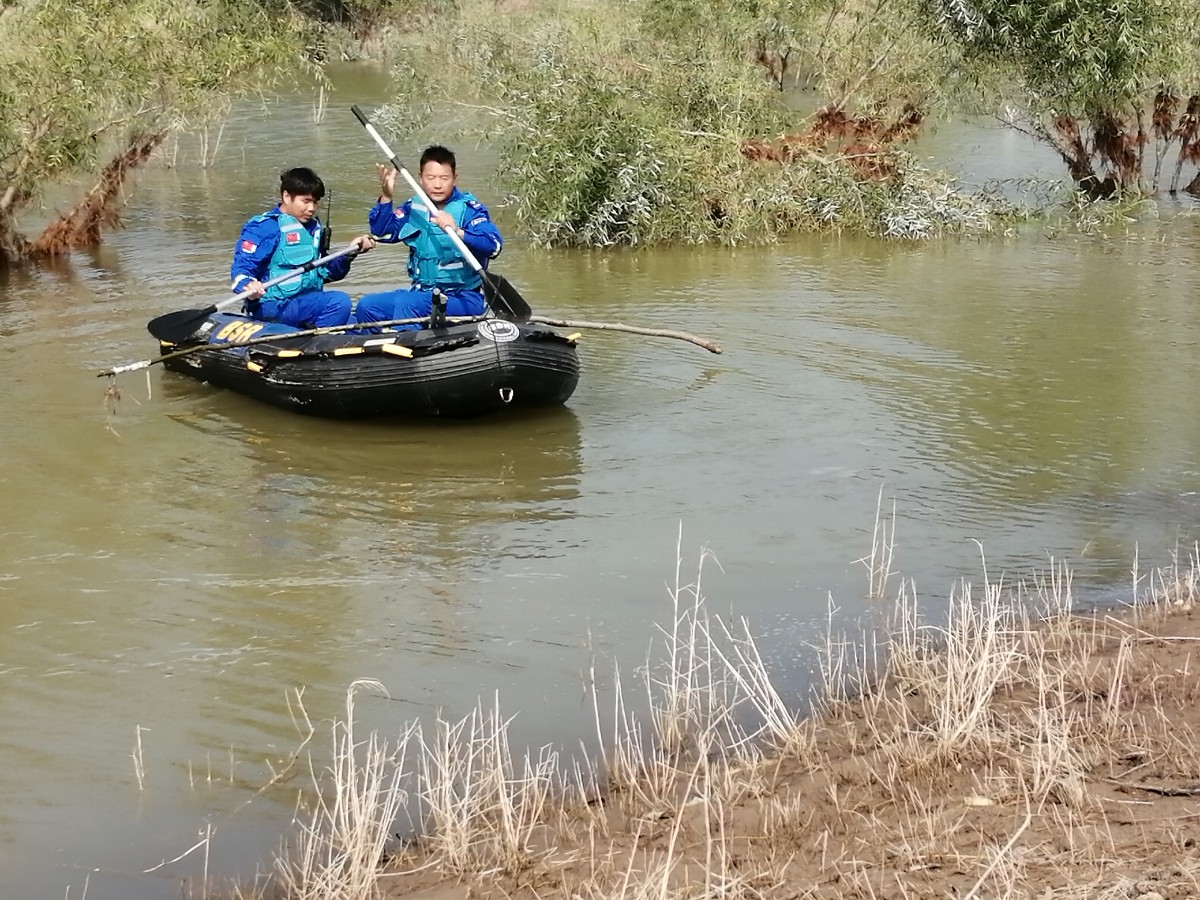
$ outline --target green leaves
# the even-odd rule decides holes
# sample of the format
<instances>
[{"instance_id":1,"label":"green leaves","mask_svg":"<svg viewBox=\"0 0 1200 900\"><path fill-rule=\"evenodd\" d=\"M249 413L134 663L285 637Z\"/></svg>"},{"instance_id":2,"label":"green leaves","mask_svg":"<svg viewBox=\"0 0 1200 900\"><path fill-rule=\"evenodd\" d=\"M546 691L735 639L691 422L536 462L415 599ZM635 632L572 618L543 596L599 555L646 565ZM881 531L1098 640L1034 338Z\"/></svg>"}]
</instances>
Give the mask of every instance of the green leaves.
<instances>
[{"instance_id":1,"label":"green leaves","mask_svg":"<svg viewBox=\"0 0 1200 900\"><path fill-rule=\"evenodd\" d=\"M38 198L48 184L65 177L96 172L105 158L124 149L130 137L178 128L222 109L231 97L253 90L268 81L272 69L303 66L304 26L279 3L273 9L254 0L19 0L0 16L0 158L0 214L10 217Z\"/></svg>"},{"instance_id":2,"label":"green leaves","mask_svg":"<svg viewBox=\"0 0 1200 900\"><path fill-rule=\"evenodd\" d=\"M1187 97L1200 88L1200 5L1193 0L924 0L926 12L945 39L959 49L978 86L1008 83L1010 115L1060 155L1077 187L1092 199L1151 193L1158 186L1148 183L1146 154L1151 119L1155 135L1154 182L1158 177L1167 148L1177 136L1168 107L1157 103L1155 97ZM1179 158L1180 165L1189 149L1185 142Z\"/></svg>"},{"instance_id":3,"label":"green leaves","mask_svg":"<svg viewBox=\"0 0 1200 900\"><path fill-rule=\"evenodd\" d=\"M509 66L492 68L491 75L509 112L511 129L502 151L505 173L519 195L519 218L540 244L597 246L722 239L722 225L709 214L710 195L715 189L712 173L738 167L740 135L781 129L784 118L774 104L770 85L741 63L697 50L682 58L659 46L651 57L635 30L598 30L595 22L581 23L579 29L557 29L524 46L524 55L513 44L494 58L511 60Z\"/></svg>"},{"instance_id":4,"label":"green leaves","mask_svg":"<svg viewBox=\"0 0 1200 900\"><path fill-rule=\"evenodd\" d=\"M1007 70L1025 86L1033 106L1063 114L1080 114L1091 108L1108 108L1141 100L1160 84L1194 76L1194 42L1199 12L1193 0L956 0L928 0L927 11L962 48L970 61Z\"/></svg>"},{"instance_id":5,"label":"green leaves","mask_svg":"<svg viewBox=\"0 0 1200 900\"><path fill-rule=\"evenodd\" d=\"M492 111L501 154L501 172L515 196L518 221L536 244L584 246L766 242L798 229L838 229L911 239L991 227L992 205L953 192L945 178L929 173L908 158L887 156L876 176L862 177L863 161L825 152L823 138L781 161L751 161L746 146L807 128L802 115L790 108L754 58L758 38L774 35L776 53L802 46L809 60L823 59L823 69L809 80L841 95L872 102L925 91L933 66L906 63L908 49L925 45L913 29L914 6L907 0L882 0L904 13L876 22L879 2L831 15L827 5L793 0L648 0L595 5L590 11L568 6L513 21L507 30L494 19L480 24L477 17L445 22L418 46L408 48L395 76L400 91L391 116L396 123L409 118L413 96L460 96L467 107ZM820 28L801 38L805 18L820 12ZM452 73L443 48L471 48L456 55ZM890 60L916 74L902 84Z\"/></svg>"}]
</instances>

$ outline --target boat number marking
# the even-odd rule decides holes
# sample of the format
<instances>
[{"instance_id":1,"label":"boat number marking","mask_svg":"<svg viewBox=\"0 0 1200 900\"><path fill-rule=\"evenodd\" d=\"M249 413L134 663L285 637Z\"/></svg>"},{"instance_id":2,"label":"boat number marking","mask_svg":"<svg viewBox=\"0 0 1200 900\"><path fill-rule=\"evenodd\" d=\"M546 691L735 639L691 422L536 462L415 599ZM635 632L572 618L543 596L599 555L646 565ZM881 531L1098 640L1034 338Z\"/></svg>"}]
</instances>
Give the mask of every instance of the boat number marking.
<instances>
[{"instance_id":1,"label":"boat number marking","mask_svg":"<svg viewBox=\"0 0 1200 900\"><path fill-rule=\"evenodd\" d=\"M222 341L234 343L248 340L264 328L264 324L242 321L235 321L224 326L213 336L212 341L217 342Z\"/></svg>"},{"instance_id":2,"label":"boat number marking","mask_svg":"<svg viewBox=\"0 0 1200 900\"><path fill-rule=\"evenodd\" d=\"M482 337L498 343L514 341L519 337L520 332L516 325L505 320L496 320L481 321L476 328Z\"/></svg>"}]
</instances>

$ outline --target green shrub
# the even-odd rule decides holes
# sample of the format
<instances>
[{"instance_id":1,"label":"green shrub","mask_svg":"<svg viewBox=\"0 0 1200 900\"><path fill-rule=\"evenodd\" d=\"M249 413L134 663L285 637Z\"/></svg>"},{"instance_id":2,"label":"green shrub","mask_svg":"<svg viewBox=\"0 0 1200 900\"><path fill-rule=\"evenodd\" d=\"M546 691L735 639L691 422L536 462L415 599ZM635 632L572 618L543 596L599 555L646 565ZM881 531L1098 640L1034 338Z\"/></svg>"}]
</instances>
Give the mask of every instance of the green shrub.
<instances>
[{"instance_id":1,"label":"green shrub","mask_svg":"<svg viewBox=\"0 0 1200 900\"><path fill-rule=\"evenodd\" d=\"M747 159L747 141L777 143L786 132L805 131L801 115L781 102L778 88L754 63L743 43L724 33L687 30L677 45L666 40L663 0L652 0L650 26L639 3L525 18L508 30L459 20L442 33L426 35L428 59L408 55L396 74L407 96L435 90L425 73L439 59L441 89L457 96L482 87L520 224L535 243L551 246L594 246L716 242L728 244L770 241L793 230L841 229L910 239L989 228L992 208L990 201L959 196L947 178L935 176L889 146L876 147L880 163L866 176L860 160L844 158L837 140L799 153L781 152L776 162ZM392 123L403 129L430 114L404 100L391 108ZM454 56L461 81L449 86L444 80L446 47L463 48Z\"/></svg>"}]
</instances>

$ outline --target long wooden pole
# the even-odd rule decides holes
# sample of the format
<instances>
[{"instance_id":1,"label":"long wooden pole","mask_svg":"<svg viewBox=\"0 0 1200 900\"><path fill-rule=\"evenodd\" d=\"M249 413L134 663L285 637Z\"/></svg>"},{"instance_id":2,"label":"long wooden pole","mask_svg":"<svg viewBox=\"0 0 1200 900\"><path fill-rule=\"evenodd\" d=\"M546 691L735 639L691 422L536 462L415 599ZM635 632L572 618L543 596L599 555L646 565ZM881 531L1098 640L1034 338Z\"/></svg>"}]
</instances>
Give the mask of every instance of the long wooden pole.
<instances>
[{"instance_id":1,"label":"long wooden pole","mask_svg":"<svg viewBox=\"0 0 1200 900\"><path fill-rule=\"evenodd\" d=\"M195 353L209 351L217 351L268 343L275 343L293 338L341 333L366 327L379 328L399 325L429 323L430 317L398 319L367 323L352 323L336 326L328 326L284 333L278 333L242 341L200 344L168 352L154 358L117 366L97 372L97 377L113 376L147 368L153 365ZM483 316L445 317L446 324L461 324L483 321Z\"/></svg>"},{"instance_id":2,"label":"long wooden pole","mask_svg":"<svg viewBox=\"0 0 1200 900\"><path fill-rule=\"evenodd\" d=\"M649 336L673 338L683 340L697 345L715 354L720 354L724 351L719 345L712 341L690 333L676 330L644 328L617 323L595 322L560 319L538 316L531 316L527 321L558 327L611 330Z\"/></svg>"}]
</instances>

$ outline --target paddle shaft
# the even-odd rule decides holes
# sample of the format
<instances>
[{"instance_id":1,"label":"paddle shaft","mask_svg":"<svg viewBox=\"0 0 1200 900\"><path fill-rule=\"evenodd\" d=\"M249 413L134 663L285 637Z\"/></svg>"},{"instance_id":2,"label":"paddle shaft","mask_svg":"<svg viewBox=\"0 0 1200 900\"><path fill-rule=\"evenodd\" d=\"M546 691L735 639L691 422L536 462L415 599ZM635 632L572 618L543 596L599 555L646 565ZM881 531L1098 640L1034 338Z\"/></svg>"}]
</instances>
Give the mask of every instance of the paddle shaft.
<instances>
[{"instance_id":1,"label":"paddle shaft","mask_svg":"<svg viewBox=\"0 0 1200 900\"><path fill-rule=\"evenodd\" d=\"M264 290L300 276L318 267L341 257L361 252L359 245L355 242L338 251L311 261L261 284ZM234 295L214 305L214 309L219 310L246 298L246 291Z\"/></svg>"},{"instance_id":2,"label":"paddle shaft","mask_svg":"<svg viewBox=\"0 0 1200 900\"><path fill-rule=\"evenodd\" d=\"M358 106L354 105L351 110L395 168L404 178L419 199L425 204L431 215L437 208L414 177L401 163L385 141ZM459 236L454 228L444 230L466 262L482 277L487 278L486 270Z\"/></svg>"}]
</instances>

